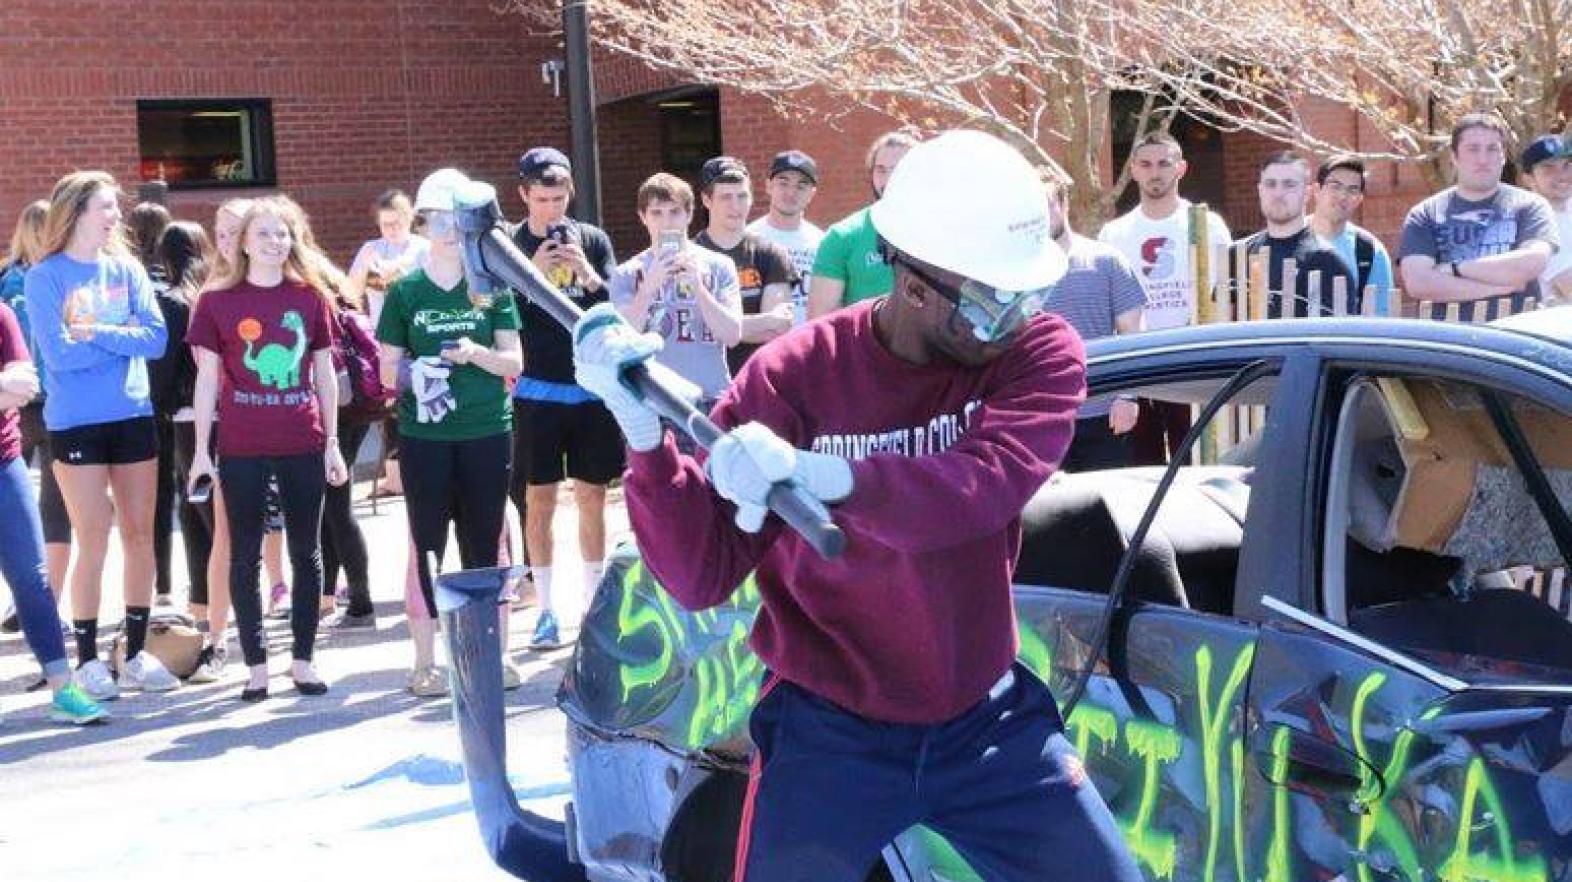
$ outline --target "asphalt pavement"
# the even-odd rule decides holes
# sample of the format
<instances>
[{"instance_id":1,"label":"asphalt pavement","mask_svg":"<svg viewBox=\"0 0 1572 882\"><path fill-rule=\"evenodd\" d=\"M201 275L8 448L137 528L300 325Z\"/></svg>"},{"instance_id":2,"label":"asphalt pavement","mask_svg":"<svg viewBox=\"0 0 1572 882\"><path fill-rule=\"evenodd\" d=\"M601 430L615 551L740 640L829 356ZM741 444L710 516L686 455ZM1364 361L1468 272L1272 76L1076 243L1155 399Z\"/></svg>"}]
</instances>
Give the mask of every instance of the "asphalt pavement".
<instances>
[{"instance_id":1,"label":"asphalt pavement","mask_svg":"<svg viewBox=\"0 0 1572 882\"><path fill-rule=\"evenodd\" d=\"M245 675L235 640L225 681L157 696L132 693L107 705L114 716L108 724L69 729L47 720L47 692L23 692L38 670L20 635L0 635L0 876L7 880L158 880L207 878L289 880L484 880L506 878L487 859L469 808L449 699L417 699L402 688L412 655L401 601L407 544L402 500L356 503L371 552L372 587L379 627L320 636L316 661L332 690L320 698L299 697L289 685L287 624L270 620L273 698L251 705L237 699ZM560 817L567 792L562 718L553 697L571 649L535 653L526 648L537 613L530 608L512 613L511 655L526 682L507 697L509 770L522 802L539 813ZM577 621L582 590L572 495L564 491L556 522L556 589L569 624ZM117 539L105 577L104 625L121 620ZM614 489L607 531L613 537L626 534L626 514ZM175 552L177 606L186 583L178 544ZM452 545L444 568L458 568Z\"/></svg>"}]
</instances>

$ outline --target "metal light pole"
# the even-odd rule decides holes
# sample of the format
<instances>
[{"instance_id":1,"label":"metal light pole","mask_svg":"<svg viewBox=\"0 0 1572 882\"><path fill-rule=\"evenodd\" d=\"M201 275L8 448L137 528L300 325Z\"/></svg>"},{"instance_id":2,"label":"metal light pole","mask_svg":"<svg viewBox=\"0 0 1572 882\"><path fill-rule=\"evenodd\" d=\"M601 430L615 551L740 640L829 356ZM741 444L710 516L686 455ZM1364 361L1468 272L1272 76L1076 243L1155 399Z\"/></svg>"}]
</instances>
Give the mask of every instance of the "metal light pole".
<instances>
[{"instance_id":1,"label":"metal light pole","mask_svg":"<svg viewBox=\"0 0 1572 882\"><path fill-rule=\"evenodd\" d=\"M571 142L570 157L574 173L576 193L572 213L576 219L603 227L599 178L596 109L586 0L563 0L563 20L570 113Z\"/></svg>"}]
</instances>

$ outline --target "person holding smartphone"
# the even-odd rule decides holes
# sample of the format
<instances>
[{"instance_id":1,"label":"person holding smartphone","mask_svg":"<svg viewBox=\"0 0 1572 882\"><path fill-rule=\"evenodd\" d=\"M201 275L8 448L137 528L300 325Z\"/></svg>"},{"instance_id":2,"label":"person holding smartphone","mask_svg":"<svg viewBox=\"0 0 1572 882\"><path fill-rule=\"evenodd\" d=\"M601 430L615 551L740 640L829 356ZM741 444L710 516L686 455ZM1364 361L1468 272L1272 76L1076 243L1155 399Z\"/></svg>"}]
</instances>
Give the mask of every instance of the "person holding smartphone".
<instances>
[{"instance_id":1,"label":"person holding smartphone","mask_svg":"<svg viewBox=\"0 0 1572 882\"><path fill-rule=\"evenodd\" d=\"M399 387L400 450L410 531L415 546L419 596L405 598L416 656L407 687L417 696L434 697L446 693L446 676L435 664L436 609L430 558L443 559L450 525L456 528L463 568L495 567L506 506L511 449L511 413L505 381L522 370L518 315L511 292L483 296L467 288L462 257L463 246L454 211L454 191L469 180L455 169L440 169L427 177L418 190L414 207L422 217L431 244L427 264L392 284L375 333L382 346L383 384ZM407 378L400 378L400 363L408 363Z\"/></svg>"},{"instance_id":2,"label":"person holding smartphone","mask_svg":"<svg viewBox=\"0 0 1572 882\"><path fill-rule=\"evenodd\" d=\"M730 257L690 243L686 232L693 216L694 194L689 184L665 172L649 177L637 191L638 216L648 232L652 246L618 267L609 282L611 302L632 327L659 335L665 343L656 359L696 386L700 409L707 411L731 381L725 350L741 341L743 316L737 268Z\"/></svg>"},{"instance_id":3,"label":"person holding smartphone","mask_svg":"<svg viewBox=\"0 0 1572 882\"><path fill-rule=\"evenodd\" d=\"M598 398L577 385L573 375L570 338L564 329L540 308L526 301L519 304L524 348L529 355L513 394L514 464L510 492L524 530L525 556L541 606L530 647L551 649L563 645L553 581L554 518L560 482L571 478L578 519L584 590L587 596L600 583L606 548L604 516L607 484L622 473L624 462L622 439L613 419ZM536 147L521 155L518 165L520 194L527 214L512 236L516 244L558 288L584 310L608 299L606 280L615 271L616 261L611 241L603 230L566 215L575 190L568 158L552 147Z\"/></svg>"}]
</instances>

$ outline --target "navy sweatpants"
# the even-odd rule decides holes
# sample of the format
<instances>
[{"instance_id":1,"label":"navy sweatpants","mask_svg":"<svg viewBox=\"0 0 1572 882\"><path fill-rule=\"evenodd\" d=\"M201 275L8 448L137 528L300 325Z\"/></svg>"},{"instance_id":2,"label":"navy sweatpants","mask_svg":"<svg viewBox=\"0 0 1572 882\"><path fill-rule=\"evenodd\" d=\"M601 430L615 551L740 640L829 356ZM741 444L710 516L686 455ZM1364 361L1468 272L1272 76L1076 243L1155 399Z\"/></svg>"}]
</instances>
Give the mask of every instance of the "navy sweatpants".
<instances>
[{"instance_id":1,"label":"navy sweatpants","mask_svg":"<svg viewBox=\"0 0 1572 882\"><path fill-rule=\"evenodd\" d=\"M1109 812L1063 734L1057 706L1045 684L1017 663L979 704L953 720L933 725L889 724L861 718L784 680L768 679L749 724L757 748L741 823L734 882L861 882L885 846L907 828L920 822L941 833L988 882L1040 882L1059 878L1090 882L1140 882L1141 877Z\"/></svg>"}]
</instances>

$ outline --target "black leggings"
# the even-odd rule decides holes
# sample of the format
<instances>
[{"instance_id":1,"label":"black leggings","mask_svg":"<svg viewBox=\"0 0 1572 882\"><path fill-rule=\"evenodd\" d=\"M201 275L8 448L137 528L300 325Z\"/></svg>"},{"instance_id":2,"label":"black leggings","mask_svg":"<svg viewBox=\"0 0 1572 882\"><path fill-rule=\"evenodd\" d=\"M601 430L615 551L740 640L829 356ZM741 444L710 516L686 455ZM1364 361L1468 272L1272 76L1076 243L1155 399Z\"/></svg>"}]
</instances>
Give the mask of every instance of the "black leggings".
<instances>
[{"instance_id":1,"label":"black leggings","mask_svg":"<svg viewBox=\"0 0 1572 882\"><path fill-rule=\"evenodd\" d=\"M193 505L186 500L186 487L195 450L194 422L160 422L160 471L159 510L156 516L155 533L166 531L169 515L165 507L172 508L179 521L190 589L189 602L205 606L208 602L208 586L207 569L213 543L213 513L210 504ZM166 544L162 549L155 540L155 550L159 557L159 592L166 592L169 564L169 551ZM166 472L164 466L165 450L172 446L172 467ZM173 445L166 445L165 425ZM164 485L166 475L172 486L167 489ZM171 495L178 496L178 503L171 500Z\"/></svg>"},{"instance_id":2,"label":"black leggings","mask_svg":"<svg viewBox=\"0 0 1572 882\"><path fill-rule=\"evenodd\" d=\"M205 506L193 506L185 498L185 488L195 444L193 422L176 423L167 417L158 417L156 423L158 446L158 484L154 526L156 594L169 595L173 588L172 565L172 538L174 522L178 516L191 589L190 602L207 604L207 581L206 568L212 545L211 511Z\"/></svg>"},{"instance_id":3,"label":"black leggings","mask_svg":"<svg viewBox=\"0 0 1572 882\"><path fill-rule=\"evenodd\" d=\"M323 567L323 594L330 597L335 591L341 566L348 582L350 600L348 612L353 615L362 615L374 612L369 591L368 554L364 536L353 513L353 479L337 487L328 485L325 492L321 543ZM362 443L369 431L369 425L346 424L341 414L339 443L342 456L351 474Z\"/></svg>"},{"instance_id":4,"label":"black leggings","mask_svg":"<svg viewBox=\"0 0 1572 882\"><path fill-rule=\"evenodd\" d=\"M522 459L519 442L527 428L523 423L526 402L514 397L511 401L512 413L512 431L513 447L511 453L514 466L511 470L508 494L516 510L520 527L520 554L512 559L525 566L529 566L527 538L527 465Z\"/></svg>"},{"instance_id":5,"label":"black leggings","mask_svg":"<svg viewBox=\"0 0 1572 882\"><path fill-rule=\"evenodd\" d=\"M482 438L462 441L436 441L400 436L401 475L405 491L406 508L412 538L417 552L417 575L428 613L435 618L436 609L427 553L434 553L440 561L445 550L450 522L456 527L462 566L466 569L495 566L506 506L512 437L507 432Z\"/></svg>"},{"instance_id":6,"label":"black leggings","mask_svg":"<svg viewBox=\"0 0 1572 882\"><path fill-rule=\"evenodd\" d=\"M70 544L72 540L72 529L57 479L52 469L53 459L48 432L43 419L41 402L20 408L20 421L23 444L22 457L24 462L32 463L36 451L40 476L39 506L45 544Z\"/></svg>"},{"instance_id":7,"label":"black leggings","mask_svg":"<svg viewBox=\"0 0 1572 882\"><path fill-rule=\"evenodd\" d=\"M323 455L314 453L283 457L223 457L218 467L231 534L230 582L236 625L247 666L266 664L267 648L259 590L264 508L268 477L276 476L286 524L286 537L292 572L291 621L293 659L306 662L312 658L322 587L322 566L319 541L325 483Z\"/></svg>"}]
</instances>

